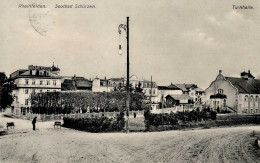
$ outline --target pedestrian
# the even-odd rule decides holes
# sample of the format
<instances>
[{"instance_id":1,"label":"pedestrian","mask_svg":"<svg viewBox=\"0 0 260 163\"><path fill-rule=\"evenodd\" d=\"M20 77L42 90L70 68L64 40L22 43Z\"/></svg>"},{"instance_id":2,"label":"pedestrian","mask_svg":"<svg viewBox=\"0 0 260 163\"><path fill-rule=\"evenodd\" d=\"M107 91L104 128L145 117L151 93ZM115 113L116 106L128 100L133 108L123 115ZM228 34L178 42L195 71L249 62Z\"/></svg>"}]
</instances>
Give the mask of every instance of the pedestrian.
<instances>
[{"instance_id":1,"label":"pedestrian","mask_svg":"<svg viewBox=\"0 0 260 163\"><path fill-rule=\"evenodd\" d=\"M33 126L33 130L35 130L35 126L37 117L35 115L35 117L32 122Z\"/></svg>"}]
</instances>

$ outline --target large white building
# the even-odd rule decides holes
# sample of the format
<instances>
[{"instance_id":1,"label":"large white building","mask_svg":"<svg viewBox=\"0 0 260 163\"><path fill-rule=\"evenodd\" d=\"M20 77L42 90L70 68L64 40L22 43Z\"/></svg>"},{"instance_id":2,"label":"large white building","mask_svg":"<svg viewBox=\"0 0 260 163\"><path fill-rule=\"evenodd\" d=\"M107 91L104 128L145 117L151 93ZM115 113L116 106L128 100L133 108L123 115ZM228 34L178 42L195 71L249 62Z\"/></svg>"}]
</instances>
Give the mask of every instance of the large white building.
<instances>
[{"instance_id":1,"label":"large white building","mask_svg":"<svg viewBox=\"0 0 260 163\"><path fill-rule=\"evenodd\" d=\"M260 113L260 80L255 78L251 73L250 71L246 72L242 72L240 77L227 77L223 76L222 72L220 69L219 73L216 78L205 91L206 95L205 94L206 103L208 106L215 110L219 111L229 109L239 113Z\"/></svg>"},{"instance_id":2,"label":"large white building","mask_svg":"<svg viewBox=\"0 0 260 163\"><path fill-rule=\"evenodd\" d=\"M25 114L30 111L30 105L31 107L30 98L31 93L48 92L62 91L61 90L61 76L59 76L59 72L60 70L59 68L54 66L50 67L36 66L31 65L26 69L20 69L14 72L10 75L11 80L14 82L15 86L15 90L13 90L12 94L14 98L13 104L11 106L14 113L19 115L20 114Z\"/></svg>"}]
</instances>

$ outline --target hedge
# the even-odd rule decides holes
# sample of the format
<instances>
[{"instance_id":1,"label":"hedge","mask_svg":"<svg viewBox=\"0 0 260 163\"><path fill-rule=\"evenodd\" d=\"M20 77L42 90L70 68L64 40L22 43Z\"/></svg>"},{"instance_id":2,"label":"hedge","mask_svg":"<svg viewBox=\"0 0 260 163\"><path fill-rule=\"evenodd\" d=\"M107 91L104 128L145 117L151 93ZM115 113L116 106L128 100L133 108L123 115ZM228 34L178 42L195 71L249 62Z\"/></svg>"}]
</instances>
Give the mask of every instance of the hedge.
<instances>
[{"instance_id":1,"label":"hedge","mask_svg":"<svg viewBox=\"0 0 260 163\"><path fill-rule=\"evenodd\" d=\"M146 110L144 114L145 120L146 129L149 130L150 126L154 126L156 127L164 125L169 125L173 126L175 125L179 125L179 122L185 123L190 122L198 122L198 121L211 119L212 120L216 120L216 112L212 111L208 111L210 112L204 110L202 111L191 111L179 112L173 113L172 111L169 115L168 113L164 114L153 114L149 111L151 110Z\"/></svg>"},{"instance_id":2,"label":"hedge","mask_svg":"<svg viewBox=\"0 0 260 163\"><path fill-rule=\"evenodd\" d=\"M64 121L63 126L69 128L71 128L84 131L92 132L96 133L101 132L105 132L122 131L124 128L125 124L124 113L121 112L116 118L109 118L104 116L100 117L96 117L80 118L80 119L64 117L63 120Z\"/></svg>"}]
</instances>

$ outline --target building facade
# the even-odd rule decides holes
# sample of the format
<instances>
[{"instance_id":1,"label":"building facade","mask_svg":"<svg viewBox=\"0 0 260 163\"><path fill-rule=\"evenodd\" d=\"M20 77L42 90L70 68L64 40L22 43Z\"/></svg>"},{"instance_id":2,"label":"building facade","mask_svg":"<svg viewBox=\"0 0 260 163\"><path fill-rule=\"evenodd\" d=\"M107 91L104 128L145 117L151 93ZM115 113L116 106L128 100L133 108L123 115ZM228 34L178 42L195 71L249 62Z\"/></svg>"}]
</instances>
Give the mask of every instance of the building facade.
<instances>
[{"instance_id":1,"label":"building facade","mask_svg":"<svg viewBox=\"0 0 260 163\"><path fill-rule=\"evenodd\" d=\"M203 104L205 102L204 99L205 95L205 91L197 86L196 84L174 84L174 85L182 90L183 94L188 94L193 100L195 106L199 106Z\"/></svg>"},{"instance_id":2,"label":"building facade","mask_svg":"<svg viewBox=\"0 0 260 163\"><path fill-rule=\"evenodd\" d=\"M15 88L12 93L14 99L12 106L11 104L12 110L15 114L25 114L30 111L31 102L30 101L30 95L33 93L50 92L61 91L61 76L59 76L60 69L59 68L54 66L54 64L52 67L36 66L31 65L26 69L21 69L14 72L10 75L10 79L14 82L15 86Z\"/></svg>"},{"instance_id":3,"label":"building facade","mask_svg":"<svg viewBox=\"0 0 260 163\"><path fill-rule=\"evenodd\" d=\"M255 78L251 73L250 71L246 72L242 72L240 75L240 78L232 77L225 77L222 75L222 71L220 70L218 75L216 78L205 91L205 95L206 105L217 111L225 110L229 110L240 113L259 113L260 111L260 99L259 101L260 93L260 80Z\"/></svg>"}]
</instances>

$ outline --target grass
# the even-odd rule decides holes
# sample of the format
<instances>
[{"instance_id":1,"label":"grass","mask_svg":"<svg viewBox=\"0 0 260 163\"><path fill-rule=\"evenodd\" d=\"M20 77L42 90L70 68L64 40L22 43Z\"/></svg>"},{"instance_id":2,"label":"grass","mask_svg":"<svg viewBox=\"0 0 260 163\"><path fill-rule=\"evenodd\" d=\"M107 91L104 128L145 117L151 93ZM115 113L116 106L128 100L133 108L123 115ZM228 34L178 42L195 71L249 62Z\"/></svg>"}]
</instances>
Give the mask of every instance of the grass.
<instances>
[{"instance_id":1,"label":"grass","mask_svg":"<svg viewBox=\"0 0 260 163\"><path fill-rule=\"evenodd\" d=\"M143 131L145 130L144 117L138 117L136 118L129 118L129 130L132 131Z\"/></svg>"}]
</instances>

